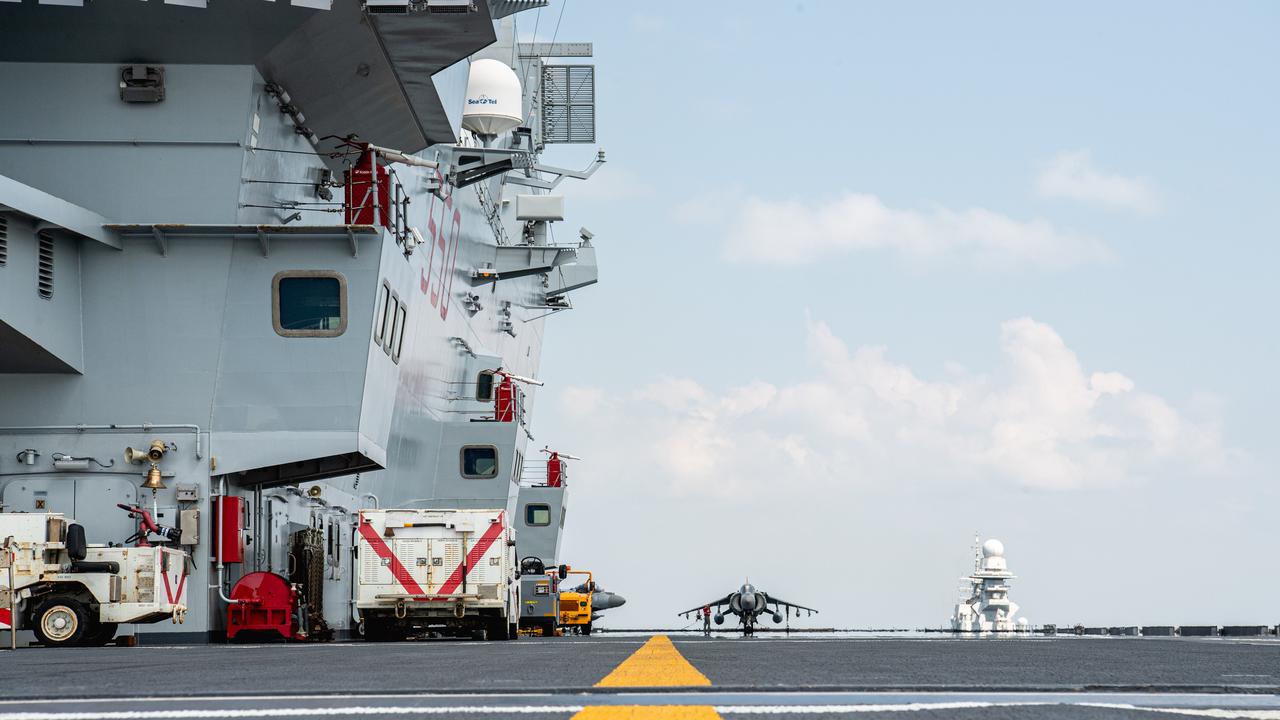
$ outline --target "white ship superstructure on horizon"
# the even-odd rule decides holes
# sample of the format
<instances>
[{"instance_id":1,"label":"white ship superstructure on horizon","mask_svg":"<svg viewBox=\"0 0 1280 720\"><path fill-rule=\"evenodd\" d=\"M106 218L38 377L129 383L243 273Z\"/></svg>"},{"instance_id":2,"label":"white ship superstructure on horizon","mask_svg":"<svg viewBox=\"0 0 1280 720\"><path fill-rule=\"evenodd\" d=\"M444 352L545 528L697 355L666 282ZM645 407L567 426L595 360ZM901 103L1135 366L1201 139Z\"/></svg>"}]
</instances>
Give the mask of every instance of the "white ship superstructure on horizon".
<instances>
[{"instance_id":1,"label":"white ship superstructure on horizon","mask_svg":"<svg viewBox=\"0 0 1280 720\"><path fill-rule=\"evenodd\" d=\"M1030 627L1026 618L1015 618L1020 607L1010 600L1008 581L1015 577L1008 569L1004 554L1004 546L1000 540L991 538L978 545L979 541L975 536L975 566L973 574L967 578L967 588L956 605L950 624L952 632L1002 632L1025 631Z\"/></svg>"}]
</instances>

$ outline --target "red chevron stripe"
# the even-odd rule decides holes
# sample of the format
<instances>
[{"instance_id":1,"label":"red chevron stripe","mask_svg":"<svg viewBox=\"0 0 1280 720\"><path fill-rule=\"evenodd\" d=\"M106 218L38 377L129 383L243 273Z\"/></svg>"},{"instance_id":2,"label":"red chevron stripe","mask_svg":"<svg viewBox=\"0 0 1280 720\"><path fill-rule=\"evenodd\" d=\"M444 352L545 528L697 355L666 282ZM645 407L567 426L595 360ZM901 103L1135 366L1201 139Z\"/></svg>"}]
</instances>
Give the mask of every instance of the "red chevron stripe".
<instances>
[{"instance_id":1,"label":"red chevron stripe","mask_svg":"<svg viewBox=\"0 0 1280 720\"><path fill-rule=\"evenodd\" d=\"M465 564L460 564L441 587L439 592L446 595L455 592L462 582L464 567L473 567L501 535L504 529L503 517L506 513L500 513L497 519L493 521L489 527L476 544L467 554Z\"/></svg>"},{"instance_id":2,"label":"red chevron stripe","mask_svg":"<svg viewBox=\"0 0 1280 720\"><path fill-rule=\"evenodd\" d=\"M422 595L426 594L422 587L414 579L385 542L373 528L371 524L365 521L362 516L359 523L359 531L361 536L378 556L389 561L389 567L393 576L408 593L416 595Z\"/></svg>"}]
</instances>

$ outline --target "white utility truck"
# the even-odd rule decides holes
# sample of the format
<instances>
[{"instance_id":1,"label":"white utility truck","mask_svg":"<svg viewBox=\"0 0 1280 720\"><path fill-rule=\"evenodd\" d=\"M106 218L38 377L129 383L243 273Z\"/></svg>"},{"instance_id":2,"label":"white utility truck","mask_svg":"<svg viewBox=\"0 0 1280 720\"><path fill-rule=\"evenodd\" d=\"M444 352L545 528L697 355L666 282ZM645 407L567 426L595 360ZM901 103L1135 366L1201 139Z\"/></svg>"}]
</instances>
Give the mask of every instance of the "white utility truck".
<instances>
[{"instance_id":1,"label":"white utility truck","mask_svg":"<svg viewBox=\"0 0 1280 720\"><path fill-rule=\"evenodd\" d=\"M0 629L32 629L41 644L49 646L98 645L112 640L120 623L183 622L187 608L186 574L188 557L185 551L163 546L119 547L87 544L83 527L59 513L0 513Z\"/></svg>"},{"instance_id":2,"label":"white utility truck","mask_svg":"<svg viewBox=\"0 0 1280 720\"><path fill-rule=\"evenodd\" d=\"M359 512L355 601L364 638L371 641L392 640L429 633L490 639L516 639L519 616L518 578L514 532L504 510L365 509Z\"/></svg>"}]
</instances>

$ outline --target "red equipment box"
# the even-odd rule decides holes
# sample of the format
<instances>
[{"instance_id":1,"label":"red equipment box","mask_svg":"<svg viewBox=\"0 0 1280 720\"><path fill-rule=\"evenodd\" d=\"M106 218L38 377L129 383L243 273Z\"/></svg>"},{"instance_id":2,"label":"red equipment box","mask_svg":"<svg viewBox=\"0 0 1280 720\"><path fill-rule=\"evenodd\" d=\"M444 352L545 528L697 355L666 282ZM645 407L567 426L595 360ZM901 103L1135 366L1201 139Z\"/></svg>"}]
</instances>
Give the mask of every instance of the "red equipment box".
<instances>
[{"instance_id":1,"label":"red equipment box","mask_svg":"<svg viewBox=\"0 0 1280 720\"><path fill-rule=\"evenodd\" d=\"M244 561L245 551L246 504L244 498L236 496L222 496L215 499L219 504L217 516L220 524L217 540L221 549L221 559L223 563L239 563Z\"/></svg>"}]
</instances>

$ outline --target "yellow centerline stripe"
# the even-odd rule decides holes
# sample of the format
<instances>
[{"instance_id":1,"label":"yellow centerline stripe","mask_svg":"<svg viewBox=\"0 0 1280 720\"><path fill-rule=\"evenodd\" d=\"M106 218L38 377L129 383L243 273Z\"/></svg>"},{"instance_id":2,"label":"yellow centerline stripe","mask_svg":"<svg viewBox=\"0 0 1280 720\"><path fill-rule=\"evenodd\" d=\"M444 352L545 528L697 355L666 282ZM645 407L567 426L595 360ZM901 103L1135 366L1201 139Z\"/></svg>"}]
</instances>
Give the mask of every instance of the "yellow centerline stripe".
<instances>
[{"instance_id":1,"label":"yellow centerline stripe","mask_svg":"<svg viewBox=\"0 0 1280 720\"><path fill-rule=\"evenodd\" d=\"M681 655L666 635L656 635L615 668L612 672L596 683L595 687L661 687L684 686L710 686L710 681Z\"/></svg>"},{"instance_id":2,"label":"yellow centerline stripe","mask_svg":"<svg viewBox=\"0 0 1280 720\"><path fill-rule=\"evenodd\" d=\"M621 688L709 686L711 681L683 657L666 635L656 635L596 683L596 687ZM714 720L721 717L712 706L688 706L654 705L650 706L590 706L584 708L573 716L573 720L668 720L673 719Z\"/></svg>"}]
</instances>

